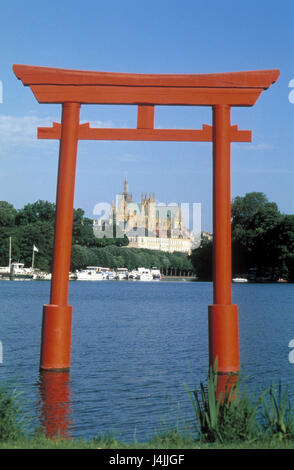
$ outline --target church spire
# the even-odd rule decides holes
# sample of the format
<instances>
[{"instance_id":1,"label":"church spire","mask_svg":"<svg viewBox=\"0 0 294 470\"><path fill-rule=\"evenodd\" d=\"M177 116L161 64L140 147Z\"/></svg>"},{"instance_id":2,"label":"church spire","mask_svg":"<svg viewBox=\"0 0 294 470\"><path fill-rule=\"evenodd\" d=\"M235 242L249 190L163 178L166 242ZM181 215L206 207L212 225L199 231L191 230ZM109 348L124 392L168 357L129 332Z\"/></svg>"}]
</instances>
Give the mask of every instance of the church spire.
<instances>
[{"instance_id":1,"label":"church spire","mask_svg":"<svg viewBox=\"0 0 294 470\"><path fill-rule=\"evenodd\" d=\"M124 184L124 189L123 193L126 194L128 194L128 181L126 176L125 175Z\"/></svg>"},{"instance_id":2,"label":"church spire","mask_svg":"<svg viewBox=\"0 0 294 470\"><path fill-rule=\"evenodd\" d=\"M132 195L133 194L129 193L128 182L127 178L125 175L124 182L124 189L122 194L125 201L126 202L132 202Z\"/></svg>"}]
</instances>

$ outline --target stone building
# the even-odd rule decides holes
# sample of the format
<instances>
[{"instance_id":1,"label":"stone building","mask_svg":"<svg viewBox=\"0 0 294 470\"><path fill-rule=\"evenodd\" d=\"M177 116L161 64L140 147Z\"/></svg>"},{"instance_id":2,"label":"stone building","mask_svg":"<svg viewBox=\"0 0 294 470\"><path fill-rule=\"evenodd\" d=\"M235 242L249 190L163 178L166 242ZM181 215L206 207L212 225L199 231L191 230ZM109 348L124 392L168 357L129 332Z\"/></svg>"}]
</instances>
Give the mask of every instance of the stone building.
<instances>
[{"instance_id":1,"label":"stone building","mask_svg":"<svg viewBox=\"0 0 294 470\"><path fill-rule=\"evenodd\" d=\"M194 242L194 234L184 226L183 219L179 205L171 205L167 206L156 202L154 193L150 193L148 197L146 193L142 193L140 202L133 201L133 196L129 191L127 178L124 179L123 192L116 196L116 205L112 203L108 218L94 220L94 232L97 237L123 237L125 234L129 240L129 247L145 248L170 252L176 251L190 253Z\"/></svg>"}]
</instances>

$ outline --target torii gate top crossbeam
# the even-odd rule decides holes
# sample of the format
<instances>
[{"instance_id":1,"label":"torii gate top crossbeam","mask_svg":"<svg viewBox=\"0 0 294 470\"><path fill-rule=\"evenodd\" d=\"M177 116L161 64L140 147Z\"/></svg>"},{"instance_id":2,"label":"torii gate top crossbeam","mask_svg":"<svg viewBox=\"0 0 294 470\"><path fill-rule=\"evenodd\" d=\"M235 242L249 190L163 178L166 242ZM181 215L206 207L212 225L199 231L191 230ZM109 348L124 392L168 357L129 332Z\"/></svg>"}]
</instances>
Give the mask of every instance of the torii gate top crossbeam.
<instances>
[{"instance_id":1,"label":"torii gate top crossbeam","mask_svg":"<svg viewBox=\"0 0 294 470\"><path fill-rule=\"evenodd\" d=\"M279 75L279 70L271 70L227 73L207 74L170 75L162 74L141 74L115 73L71 70L23 65L14 65L13 69L16 76L21 79L24 85L30 86L37 100L41 103L52 103L75 102L83 104L112 104L187 105L210 106L220 104L226 104L232 106L252 106L256 101L262 91L272 85L277 79Z\"/></svg>"}]
</instances>

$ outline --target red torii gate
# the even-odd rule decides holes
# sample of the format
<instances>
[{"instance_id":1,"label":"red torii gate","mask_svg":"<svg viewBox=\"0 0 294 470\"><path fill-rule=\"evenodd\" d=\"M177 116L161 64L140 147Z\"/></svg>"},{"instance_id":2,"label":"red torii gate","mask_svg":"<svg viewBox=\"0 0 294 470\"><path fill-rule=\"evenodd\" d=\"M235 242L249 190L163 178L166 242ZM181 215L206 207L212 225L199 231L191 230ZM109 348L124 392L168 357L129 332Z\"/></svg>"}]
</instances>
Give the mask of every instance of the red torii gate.
<instances>
[{"instance_id":1,"label":"red torii gate","mask_svg":"<svg viewBox=\"0 0 294 470\"><path fill-rule=\"evenodd\" d=\"M53 123L53 128L38 128L38 139L60 139L59 167L57 187L55 236L50 304L43 306L43 318L40 368L44 370L59 371L69 370L70 364L72 307L68 305L68 291L72 235L74 192L78 140L183 141L204 141L213 142L213 225L214 257L213 278L214 284L213 305L209 306L209 362L212 367L217 359L218 371L222 376L239 371L238 318L237 305L232 305L231 232L230 150L230 142L251 142L251 131L242 131L230 123L230 106L253 106L262 91L270 87L279 77L279 70L269 70L211 74L175 75L161 75L114 73L70 70L22 65L13 65L14 72L24 85L30 87L39 103L62 103L62 124ZM213 110L213 126L205 125L199 130L184 130L154 129L154 105L212 106ZM79 124L80 104L113 104L138 105L137 129L90 128L89 124Z\"/></svg>"}]
</instances>

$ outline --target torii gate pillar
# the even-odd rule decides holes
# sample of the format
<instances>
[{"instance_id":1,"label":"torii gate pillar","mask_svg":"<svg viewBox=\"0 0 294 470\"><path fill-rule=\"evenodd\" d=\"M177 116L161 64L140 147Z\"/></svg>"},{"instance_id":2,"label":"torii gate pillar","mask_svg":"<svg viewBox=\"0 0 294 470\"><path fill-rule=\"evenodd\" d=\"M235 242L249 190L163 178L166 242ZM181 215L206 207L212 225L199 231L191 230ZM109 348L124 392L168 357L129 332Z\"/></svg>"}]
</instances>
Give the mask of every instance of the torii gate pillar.
<instances>
[{"instance_id":1,"label":"torii gate pillar","mask_svg":"<svg viewBox=\"0 0 294 470\"><path fill-rule=\"evenodd\" d=\"M41 349L40 368L46 370L52 370L67 371L70 366L71 340L72 307L68 305L68 289L71 254L73 219L74 195L78 139L80 103L63 103L62 110L62 132L60 142L58 177L57 186L55 236L53 258L53 267L50 300L50 304L43 307L43 315Z\"/></svg>"},{"instance_id":2,"label":"torii gate pillar","mask_svg":"<svg viewBox=\"0 0 294 470\"><path fill-rule=\"evenodd\" d=\"M217 360L217 372L222 376L218 382L220 391L224 390L224 385L229 378L227 374L238 373L240 366L239 362L238 323L238 306L232 304L232 270L231 247L231 203L230 162L230 147L231 143L230 134L230 107L226 105L213 106L213 256L214 260L213 267L213 279L214 283L213 298L214 304L209 307L209 366L214 367Z\"/></svg>"},{"instance_id":3,"label":"torii gate pillar","mask_svg":"<svg viewBox=\"0 0 294 470\"><path fill-rule=\"evenodd\" d=\"M53 123L53 128L38 128L38 138L60 139L60 150L57 195L57 206L53 269L50 304L43 307L43 324L40 368L48 370L67 370L70 365L71 321L72 307L67 304L72 235L73 209L77 144L79 139L100 140L170 141L200 141L213 142L213 180L214 284L213 305L209 306L209 364L213 367L217 359L217 370L221 379L219 390L223 390L228 375L239 372L238 319L237 306L232 304L231 231L230 158L230 142L251 142L251 131L241 131L230 123L230 110L232 106L253 106L263 90L269 88L279 77L279 70L270 70L213 74L172 75L130 74L78 71L20 65L13 65L14 72L24 85L29 86L40 103L59 103L63 105L62 124ZM137 129L104 129L90 128L89 124L79 125L80 104L113 104L138 106ZM199 130L154 129L154 109L156 105L209 106L213 108L213 126L205 125Z\"/></svg>"}]
</instances>

